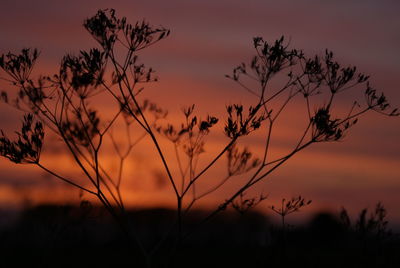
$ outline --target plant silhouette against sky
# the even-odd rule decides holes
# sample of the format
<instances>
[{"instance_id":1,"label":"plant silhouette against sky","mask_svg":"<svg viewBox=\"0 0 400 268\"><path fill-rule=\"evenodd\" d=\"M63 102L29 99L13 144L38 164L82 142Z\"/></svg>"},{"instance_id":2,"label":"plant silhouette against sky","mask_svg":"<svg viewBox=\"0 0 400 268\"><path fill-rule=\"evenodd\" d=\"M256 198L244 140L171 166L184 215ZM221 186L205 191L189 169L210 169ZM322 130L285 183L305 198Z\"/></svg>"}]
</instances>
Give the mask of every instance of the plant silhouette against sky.
<instances>
[{"instance_id":1,"label":"plant silhouette against sky","mask_svg":"<svg viewBox=\"0 0 400 268\"><path fill-rule=\"evenodd\" d=\"M248 64L241 63L227 77L246 91L248 97L254 100L251 105L233 104L226 106L226 116L221 118L210 115L203 119L195 114L195 105L190 105L183 109L183 121L180 125L159 123L169 118L167 112L150 100L143 99L141 94L146 84L157 81L153 69L142 64L139 59L140 51L150 47L169 36L170 31L161 27L155 28L145 21L129 24L125 18L119 19L113 10L98 10L96 15L84 21L84 27L100 46L86 51L82 50L76 55L68 54L62 60L59 68L54 75L32 78L31 73L40 54L36 49L23 49L19 54L9 53L0 56L1 78L11 87L1 92L2 101L26 113L23 118L22 129L17 134L17 140L10 139L2 130L0 138L0 154L15 163L35 165L63 181L97 198L135 242L147 258L157 250L158 244L150 249L144 248L125 218L124 198L121 193L121 181L130 179L124 176L125 161L137 143L147 139L152 143L147 145L157 153L175 197L177 214L174 233L179 244L185 236L183 219L197 201L224 187L229 180L237 176L247 179L206 217L205 221L232 205L237 208L250 207L266 198L261 195L259 199L245 199L244 194L301 151L316 143L341 141L362 115L374 111L390 116L398 116L397 109L392 110L383 94L379 93L369 82L369 77L357 71L355 67L343 67L335 60L332 52L328 51L322 56L307 57L301 50L292 49L283 37L271 43L258 36L253 39L254 56ZM306 111L305 126L292 149L282 156L276 156L271 153L271 143L276 134L275 127L282 114L293 103L303 103ZM41 160L41 152L45 144L45 132L57 136L84 175L78 178L68 178L49 168ZM207 138L217 124L223 124L226 142L218 153L210 159L206 165L200 165L199 160L206 150ZM217 181L206 190L195 187L213 166L225 159L227 164L226 176ZM106 140L111 143L119 159L119 173L113 178L102 158L103 147ZM265 132L261 156L257 157L242 144L243 137L252 135L255 132ZM90 101L100 95L105 96L118 108L106 118L100 116L100 107ZM339 99L350 91L357 91L364 100L355 99L344 114L336 105ZM164 138L169 141L174 147L178 170L173 170L160 141ZM126 128L127 143L121 146L112 130L117 123L122 123ZM132 129L141 134L133 138ZM281 82L281 87L273 84L275 80Z\"/></svg>"}]
</instances>

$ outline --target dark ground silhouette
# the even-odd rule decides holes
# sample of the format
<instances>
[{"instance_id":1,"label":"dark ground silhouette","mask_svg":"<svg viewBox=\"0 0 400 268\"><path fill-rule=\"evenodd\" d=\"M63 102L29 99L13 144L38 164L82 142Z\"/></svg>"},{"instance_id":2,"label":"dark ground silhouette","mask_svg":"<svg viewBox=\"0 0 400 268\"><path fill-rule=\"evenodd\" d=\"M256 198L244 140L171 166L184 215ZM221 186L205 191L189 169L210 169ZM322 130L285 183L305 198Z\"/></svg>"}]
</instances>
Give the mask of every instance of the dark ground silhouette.
<instances>
[{"instance_id":1,"label":"dark ground silhouette","mask_svg":"<svg viewBox=\"0 0 400 268\"><path fill-rule=\"evenodd\" d=\"M400 267L400 240L398 236L385 230L367 230L358 223L354 228L346 224L334 215L323 213L316 215L307 225L287 227L283 233L281 226L272 224L264 215L252 211L243 215L227 211L196 231L173 253L173 246L168 242L161 248L155 263L155 267L198 267ZM67 206L43 205L24 210L15 224L2 228L0 238L0 267L128 267L143 267L135 261L139 258L113 220L103 209L85 204L81 207ZM135 220L134 225L141 240L145 241L144 246L149 247L162 238L164 233L169 229L175 218L175 211L164 209L129 211L129 217ZM186 230L190 230L205 211L194 211L185 223Z\"/></svg>"}]
</instances>

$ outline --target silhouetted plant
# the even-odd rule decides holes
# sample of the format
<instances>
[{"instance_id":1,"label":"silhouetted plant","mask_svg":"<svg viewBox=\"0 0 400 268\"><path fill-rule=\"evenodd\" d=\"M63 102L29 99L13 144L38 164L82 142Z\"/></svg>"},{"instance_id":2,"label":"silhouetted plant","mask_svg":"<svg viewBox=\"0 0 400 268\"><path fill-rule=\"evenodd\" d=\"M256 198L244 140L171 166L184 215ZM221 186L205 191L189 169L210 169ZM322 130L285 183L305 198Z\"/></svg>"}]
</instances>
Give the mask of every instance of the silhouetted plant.
<instances>
[{"instance_id":1,"label":"silhouetted plant","mask_svg":"<svg viewBox=\"0 0 400 268\"><path fill-rule=\"evenodd\" d=\"M243 214L247 212L249 210L253 208L266 199L267 199L267 196L261 194L258 198L253 197L249 198L245 198L245 192L244 192L240 194L238 200L236 200L232 202L232 206L238 213Z\"/></svg>"},{"instance_id":2,"label":"silhouetted plant","mask_svg":"<svg viewBox=\"0 0 400 268\"><path fill-rule=\"evenodd\" d=\"M242 87L254 97L254 103L248 107L238 104L226 106L227 115L224 128L227 141L221 150L204 166L199 167L199 160L206 148L207 137L221 120L210 115L202 119L194 114L194 105L183 109L184 119L178 128L172 124L162 125L159 119L167 119L167 112L152 102L141 98L140 94L147 83L158 81L152 68L148 68L139 61L138 53L167 37L171 31L164 28L155 28L145 21L130 25L125 18L119 19L112 10L98 10L96 15L84 21L84 26L100 47L81 52L77 55L67 55L63 58L59 69L54 75L31 78L31 73L39 54L37 50L25 49L19 54L8 53L0 56L0 67L5 75L0 78L17 88L13 98L5 91L1 91L1 100L29 114L25 116L22 128L17 141L10 141L3 132L0 141L0 154L16 163L27 163L35 165L58 178L96 197L113 216L132 239L145 257L147 265L151 266L149 252L155 253L160 245L148 251L139 240L124 218L125 208L120 188L125 160L132 153L132 148L146 136L150 139L165 171L166 177L172 188L177 202L177 242L183 238L183 218L198 200L223 187L227 181L236 176L247 178L241 185L206 217L205 221L232 205L243 212L264 199L262 195L258 198L243 198L246 192L269 175L299 152L315 143L342 140L361 115L373 110L389 116L398 116L397 109L391 110L384 95L378 93L368 82L369 77L356 71L356 67L343 67L334 60L332 52L326 51L324 56L306 57L303 51L289 48L283 37L271 44L257 36L253 41L256 54L248 65L242 63L227 77ZM307 113L305 126L294 147L282 156L273 155L271 150L275 126L283 111L296 99L300 99L305 105ZM68 178L46 167L39 158L44 142L44 126L61 140L86 178ZM204 176L223 156L227 156L227 175L204 192L200 192L196 185ZM345 115L336 114L335 99L355 87L364 87L365 105L355 100ZM257 131L265 131L263 151L261 158L254 157L247 149L239 149L244 137ZM105 167L101 152L106 139L110 140L120 160L118 176L112 177ZM110 118L101 118L99 108L89 101L99 94L107 95L119 107ZM161 135L174 144L176 160L179 166L178 175L172 170L159 141ZM125 125L128 142L124 147L119 145L112 130L118 120ZM299 197L282 206L282 216L294 212L308 203ZM282 86L271 86L271 81L275 79L284 82ZM141 129L141 134L133 138L131 128Z\"/></svg>"},{"instance_id":3,"label":"silhouetted plant","mask_svg":"<svg viewBox=\"0 0 400 268\"><path fill-rule=\"evenodd\" d=\"M7 158L11 161L18 164L23 163L38 163L43 143L44 134L42 122L33 122L33 114L28 114L24 116L22 125L21 132L16 132L18 136L18 141L10 141L4 134L1 130L0 145L0 151L1 155Z\"/></svg>"},{"instance_id":4,"label":"silhouetted plant","mask_svg":"<svg viewBox=\"0 0 400 268\"><path fill-rule=\"evenodd\" d=\"M365 238L369 236L372 237L384 238L390 236L391 232L388 228L388 221L386 220L387 212L385 208L382 203L378 202L375 207L374 211L372 211L368 218L368 209L362 209L357 218L355 223L353 225L346 209L342 208L340 212L340 218L343 225L348 229L353 230L357 233L362 237Z\"/></svg>"},{"instance_id":5,"label":"silhouetted plant","mask_svg":"<svg viewBox=\"0 0 400 268\"><path fill-rule=\"evenodd\" d=\"M281 204L279 207L272 205L268 207L271 210L280 216L281 218L282 229L285 230L286 226L285 219L286 216L291 214L295 212L299 212L300 209L311 204L313 200L305 200L303 197L299 196L298 197L294 197L289 200L287 200L284 198L282 199Z\"/></svg>"}]
</instances>

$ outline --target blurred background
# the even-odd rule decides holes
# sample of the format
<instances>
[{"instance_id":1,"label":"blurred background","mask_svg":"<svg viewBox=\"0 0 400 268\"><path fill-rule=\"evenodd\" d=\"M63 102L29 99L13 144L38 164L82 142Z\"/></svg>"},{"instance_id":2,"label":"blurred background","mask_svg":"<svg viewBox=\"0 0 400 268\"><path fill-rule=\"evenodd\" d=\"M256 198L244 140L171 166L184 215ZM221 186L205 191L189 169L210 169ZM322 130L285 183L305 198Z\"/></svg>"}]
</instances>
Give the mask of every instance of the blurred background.
<instances>
[{"instance_id":1,"label":"blurred background","mask_svg":"<svg viewBox=\"0 0 400 268\"><path fill-rule=\"evenodd\" d=\"M250 103L253 97L224 76L242 62L249 62L254 53L252 38L258 35L271 42L284 35L293 48L303 49L306 55L323 54L326 49L332 50L337 60L345 65L356 65L359 71L371 75L371 84L384 92L394 107L400 106L400 62L399 1L392 0L372 1L319 1L315 0L281 1L256 0L248 1L224 0L216 1L140 0L118 1L54 1L2 0L0 6L0 53L16 52L25 47L38 48L41 52L34 75L54 73L65 53L78 54L80 50L90 48L97 45L82 26L84 19L95 14L98 9L114 8L119 16L126 16L131 23L144 19L156 26L163 26L171 30L171 36L140 54L141 61L155 69L160 81L147 87L143 95L169 111L170 121L177 122L182 121L181 108L195 103L197 112L203 117L210 114L220 117L220 123L207 142L206 150L211 155L219 151L226 142L223 132L225 106L234 103ZM266 213L268 205L276 204L283 198L289 198L300 194L313 202L299 217L321 210L338 211L343 205L353 215L365 207L373 208L379 200L388 210L388 218L392 225L400 224L400 118L387 118L377 114L368 114L352 129L342 142L318 144L302 152L262 183L248 195L266 194L268 198L256 208ZM0 162L0 208L20 208L30 204L79 202L83 197L78 191L28 165L18 166L3 158ZM126 168L123 192L127 205L134 207L174 206L175 202L170 188L160 167L159 159L142 144L133 151ZM301 128L301 116L293 106L282 119L272 144L274 152L279 153L290 149L296 132ZM80 174L73 167L73 161L52 143L51 136L45 136L48 141L43 158L48 166L79 178ZM0 128L11 134L20 127L21 114L2 103L0 107ZM217 192L198 205L206 207L215 206L240 183L239 179L230 183L224 191ZM257 154L260 150L260 136L246 140L246 146ZM221 176L225 167L223 162L210 172L211 177ZM105 157L109 169L115 171L116 167L112 157ZM99 99L98 105L107 112L107 99ZM213 184L212 178L205 178L203 188ZM8 89L8 85L1 81L1 90Z\"/></svg>"}]
</instances>

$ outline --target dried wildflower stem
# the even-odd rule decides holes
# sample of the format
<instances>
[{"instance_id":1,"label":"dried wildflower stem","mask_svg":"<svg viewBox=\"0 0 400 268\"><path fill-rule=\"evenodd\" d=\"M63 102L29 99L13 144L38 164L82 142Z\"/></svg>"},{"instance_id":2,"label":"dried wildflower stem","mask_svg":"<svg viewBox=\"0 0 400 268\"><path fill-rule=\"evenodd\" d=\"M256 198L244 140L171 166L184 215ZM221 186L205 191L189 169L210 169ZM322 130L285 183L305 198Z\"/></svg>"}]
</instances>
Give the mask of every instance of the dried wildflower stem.
<instances>
[{"instance_id":1,"label":"dried wildflower stem","mask_svg":"<svg viewBox=\"0 0 400 268\"><path fill-rule=\"evenodd\" d=\"M165 127L157 123L160 118L166 118L167 113L155 104L140 98L145 84L157 81L152 68L148 68L138 62L138 52L169 36L169 29L155 28L145 22L133 24L126 23L126 18L116 18L114 10L99 10L96 15L84 21L84 26L100 47L80 52L77 56L67 55L62 59L59 71L51 77L41 76L36 80L29 78L39 54L37 50L23 49L20 54L0 54L0 68L7 76L0 79L18 89L12 102L7 92L0 92L0 99L21 111L27 112L16 141L10 140L1 130L0 141L0 154L18 164L35 164L44 171L82 191L96 196L101 204L107 209L141 253L147 266L151 266L151 258L172 233L176 235L172 251L176 250L188 233L184 233L183 219L193 207L197 201L223 188L230 179L236 176L244 177L244 182L200 223L203 223L231 205L235 209L242 214L264 200L265 196L261 195L257 198L246 197L247 191L266 178L299 152L315 143L340 141L361 116L372 110L390 116L399 116L397 109L391 110L387 99L369 84L369 76L357 72L355 67L343 67L333 59L333 53L328 51L322 56L306 57L301 50L290 49L283 37L271 43L257 36L253 40L255 55L247 66L244 62L236 67L228 77L255 98L253 106L246 107L236 104L226 106L227 114L224 127L224 133L228 139L218 153L210 158L205 165L198 170L199 159L205 150L207 136L219 121L217 117L208 115L204 120L194 115L194 104L182 110L186 120L178 127L169 124ZM147 136L160 160L176 200L176 221L171 229L148 253L129 224L121 192L125 164L135 145ZM44 140L44 125L58 136L86 179L86 183L64 177L39 162ZM277 122L292 103L303 96L306 122L296 144L282 156L274 156L272 150L275 139ZM345 116L334 115L337 104L337 95L344 93L355 87L364 87L365 105L356 99ZM88 100L100 94L108 94L119 107L105 124L97 112ZM202 193L199 183L211 169L219 163L225 155L227 159L227 175ZM241 138L261 129L265 130L260 160L246 148L240 149L238 144L245 141ZM102 154L106 139L110 140L118 159L118 170L115 176L107 170ZM158 134L162 135L173 143L178 169L176 178L164 151L161 147ZM272 210L282 215L284 224L284 216L298 210L304 203L303 199L282 201L280 210ZM121 148L111 132L120 120L124 121L127 145ZM145 132L133 142L130 130L131 124ZM273 87L272 80L281 75L285 76L280 87ZM112 79L107 84L105 76L110 74ZM249 85L246 81L257 83L256 87ZM382 218L383 213L378 211L377 215Z\"/></svg>"}]
</instances>

